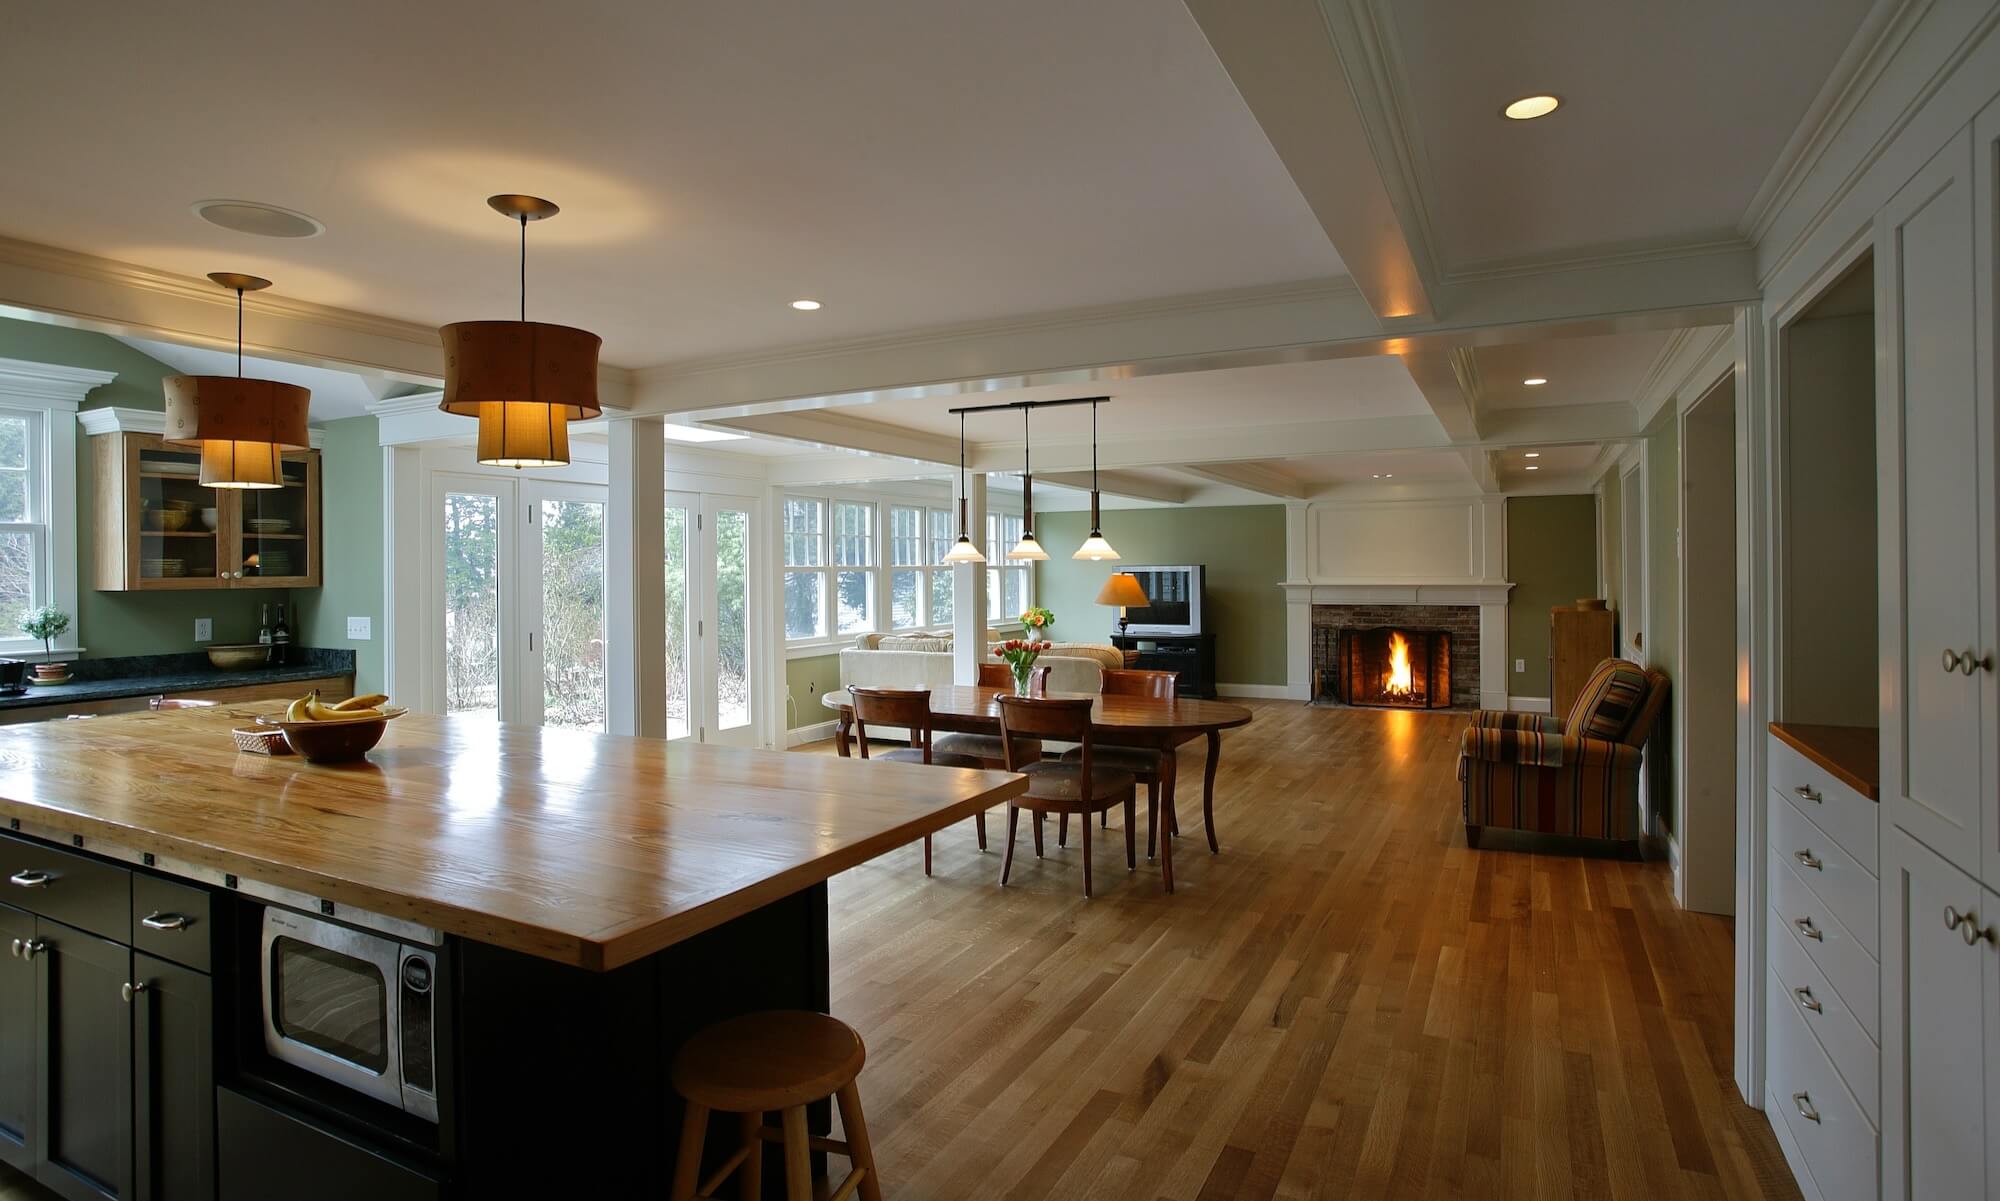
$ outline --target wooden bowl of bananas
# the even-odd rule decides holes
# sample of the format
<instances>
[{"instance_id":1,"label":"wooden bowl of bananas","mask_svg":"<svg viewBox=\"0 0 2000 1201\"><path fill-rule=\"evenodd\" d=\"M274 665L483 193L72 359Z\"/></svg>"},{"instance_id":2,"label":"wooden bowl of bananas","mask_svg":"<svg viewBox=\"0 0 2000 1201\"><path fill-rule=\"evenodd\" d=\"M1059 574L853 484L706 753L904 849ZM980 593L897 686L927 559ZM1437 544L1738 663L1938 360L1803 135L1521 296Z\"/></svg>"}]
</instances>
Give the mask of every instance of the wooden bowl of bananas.
<instances>
[{"instance_id":1,"label":"wooden bowl of bananas","mask_svg":"<svg viewBox=\"0 0 2000 1201\"><path fill-rule=\"evenodd\" d=\"M317 690L291 703L282 718L259 718L260 723L280 728L289 747L309 763L321 764L345 762L361 758L379 742L389 721L408 712L405 708L386 705L388 698L385 694L368 694L329 704L321 702Z\"/></svg>"}]
</instances>

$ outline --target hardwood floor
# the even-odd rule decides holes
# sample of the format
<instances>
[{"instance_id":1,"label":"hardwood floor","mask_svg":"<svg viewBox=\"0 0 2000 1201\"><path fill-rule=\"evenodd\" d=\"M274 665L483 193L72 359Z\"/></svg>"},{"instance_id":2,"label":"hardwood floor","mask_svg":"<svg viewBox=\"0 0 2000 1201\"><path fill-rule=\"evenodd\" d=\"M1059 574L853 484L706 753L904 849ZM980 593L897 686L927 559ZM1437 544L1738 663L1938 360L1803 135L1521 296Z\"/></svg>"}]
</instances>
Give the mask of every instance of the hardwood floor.
<instances>
[{"instance_id":1,"label":"hardwood floor","mask_svg":"<svg viewBox=\"0 0 2000 1201\"><path fill-rule=\"evenodd\" d=\"M1257 722L1226 735L1216 808L1223 853L1212 858L1201 845L1198 794L1183 787L1176 895L1162 896L1153 864L1126 875L1120 837L1098 842L1096 899L1081 898L1077 846L1034 859L1024 829L1010 887L997 889L1001 844L980 855L970 826L937 836L935 875L926 880L914 845L832 881L834 1012L861 1030L870 1054L860 1085L888 1195L924 1199L1538 1198L1797 1198L1765 1118L1742 1104L1730 1081L1732 937L1729 921L1676 909L1665 865L1464 847L1453 767L1463 715L1309 709L1291 702L1256 702ZM1193 747L1180 777L1199 786L1201 751Z\"/></svg>"},{"instance_id":2,"label":"hardwood floor","mask_svg":"<svg viewBox=\"0 0 2000 1201\"><path fill-rule=\"evenodd\" d=\"M998 890L1001 818L988 854L977 852L970 822L936 838L935 876L925 879L915 844L832 880L834 1012L861 1030L870 1054L860 1087L887 1196L915 1201L1380 1198L1798 1198L1768 1125L1730 1085L1731 924L1675 908L1664 865L1464 847L1453 766L1463 715L1309 709L1291 702L1255 702L1257 721L1225 736L1216 812L1223 852L1212 858L1200 844L1200 749L1186 753L1176 895L1162 896L1153 864L1126 875L1121 837L1098 842L1097 898L1083 901L1076 845L1035 860L1024 828L1010 887ZM0 1201L50 1197L0 1168Z\"/></svg>"}]
</instances>

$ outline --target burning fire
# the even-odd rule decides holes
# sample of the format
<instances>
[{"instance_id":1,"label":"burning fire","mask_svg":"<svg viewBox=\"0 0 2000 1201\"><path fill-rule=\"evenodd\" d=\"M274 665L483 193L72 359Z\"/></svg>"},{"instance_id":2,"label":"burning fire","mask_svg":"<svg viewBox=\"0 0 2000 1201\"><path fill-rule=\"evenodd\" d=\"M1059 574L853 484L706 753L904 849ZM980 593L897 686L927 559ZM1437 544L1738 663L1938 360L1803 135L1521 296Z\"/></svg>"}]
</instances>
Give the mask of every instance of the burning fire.
<instances>
[{"instance_id":1,"label":"burning fire","mask_svg":"<svg viewBox=\"0 0 2000 1201\"><path fill-rule=\"evenodd\" d=\"M1391 632L1389 647L1390 653L1390 669L1383 688L1386 694L1403 697L1409 696L1415 691L1408 643L1401 631Z\"/></svg>"}]
</instances>

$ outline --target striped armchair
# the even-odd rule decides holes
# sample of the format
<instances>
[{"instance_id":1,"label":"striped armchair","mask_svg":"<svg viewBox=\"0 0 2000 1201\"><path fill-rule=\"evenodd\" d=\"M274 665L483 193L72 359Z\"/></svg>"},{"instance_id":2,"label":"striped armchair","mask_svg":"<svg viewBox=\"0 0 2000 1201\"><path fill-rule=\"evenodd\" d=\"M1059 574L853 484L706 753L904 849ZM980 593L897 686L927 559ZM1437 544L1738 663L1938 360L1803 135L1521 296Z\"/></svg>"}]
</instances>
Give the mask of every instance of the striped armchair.
<instances>
[{"instance_id":1,"label":"striped armchair","mask_svg":"<svg viewBox=\"0 0 2000 1201\"><path fill-rule=\"evenodd\" d=\"M1476 848L1486 826L1635 843L1642 833L1637 806L1637 788L1643 747L1667 698L1669 683L1664 673L1615 658L1600 662L1564 720L1541 714L1480 711L1463 734L1458 770L1463 792L1463 814L1468 845Z\"/></svg>"}]
</instances>

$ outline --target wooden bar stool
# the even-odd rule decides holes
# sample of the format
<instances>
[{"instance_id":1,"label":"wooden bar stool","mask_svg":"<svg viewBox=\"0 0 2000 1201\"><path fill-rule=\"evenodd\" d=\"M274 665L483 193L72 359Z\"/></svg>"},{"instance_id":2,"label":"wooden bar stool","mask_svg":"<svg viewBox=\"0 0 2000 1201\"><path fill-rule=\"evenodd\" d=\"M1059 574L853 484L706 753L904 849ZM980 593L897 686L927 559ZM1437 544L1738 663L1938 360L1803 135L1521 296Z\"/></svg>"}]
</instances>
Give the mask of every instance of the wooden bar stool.
<instances>
[{"instance_id":1,"label":"wooden bar stool","mask_svg":"<svg viewBox=\"0 0 2000 1201\"><path fill-rule=\"evenodd\" d=\"M862 1040L850 1026L822 1013L786 1010L755 1013L723 1021L696 1034L675 1056L671 1080L687 1103L671 1194L672 1201L709 1201L732 1172L738 1175L738 1197L754 1201L761 1196L762 1143L774 1141L783 1145L787 1201L814 1201L809 1153L819 1151L847 1156L853 1169L825 1200L839 1201L858 1194L862 1201L881 1201L881 1191L855 1081L866 1058ZM741 1115L739 1148L704 1181L699 1176L709 1115L716 1111ZM833 1096L841 1114L845 1142L808 1134L806 1105ZM779 1111L782 1125L777 1130L763 1125L766 1112Z\"/></svg>"},{"instance_id":2,"label":"wooden bar stool","mask_svg":"<svg viewBox=\"0 0 2000 1201\"><path fill-rule=\"evenodd\" d=\"M856 686L848 689L860 759L870 759L867 725L872 722L884 726L898 726L908 730L912 746L888 751L877 757L883 761L912 762L928 765L978 769L985 766L984 761L971 755L935 750L928 690L905 690ZM975 816L977 843L981 852L987 849L986 814L982 811ZM923 861L925 875L931 875L933 855L932 835L923 837Z\"/></svg>"}]
</instances>

